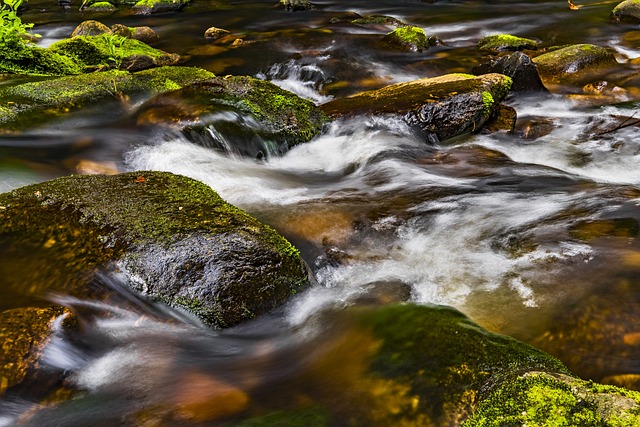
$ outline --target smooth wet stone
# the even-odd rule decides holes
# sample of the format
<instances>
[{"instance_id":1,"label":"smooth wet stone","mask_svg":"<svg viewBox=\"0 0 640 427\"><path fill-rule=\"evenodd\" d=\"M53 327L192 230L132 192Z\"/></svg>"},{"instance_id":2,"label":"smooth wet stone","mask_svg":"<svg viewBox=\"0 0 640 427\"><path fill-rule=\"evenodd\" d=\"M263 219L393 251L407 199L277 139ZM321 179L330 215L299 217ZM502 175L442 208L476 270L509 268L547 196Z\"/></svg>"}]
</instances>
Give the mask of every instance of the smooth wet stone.
<instances>
[{"instance_id":1,"label":"smooth wet stone","mask_svg":"<svg viewBox=\"0 0 640 427\"><path fill-rule=\"evenodd\" d=\"M295 248L272 229L235 207L226 203L209 187L189 178L161 172L138 172L108 176L71 176L25 187L0 195L0 239L3 243L3 256L0 260L1 285L36 294L48 291L57 291L75 295L86 295L86 284L96 269L108 263L115 263L128 274L130 286L143 294L198 316L206 325L227 327L270 311L283 303L292 295L308 286L310 281L306 267ZM33 269L18 277L8 274L17 262Z\"/></svg>"},{"instance_id":2,"label":"smooth wet stone","mask_svg":"<svg viewBox=\"0 0 640 427\"><path fill-rule=\"evenodd\" d=\"M320 106L333 119L362 115L371 116L400 116L410 125L424 134L425 139L443 141L455 136L480 130L482 126L492 115L501 101L508 94L511 84L511 78L500 74L487 74L478 77L464 74L451 74L433 78L429 78L391 85L372 91L363 92L350 97L338 99Z\"/></svg>"},{"instance_id":3,"label":"smooth wet stone","mask_svg":"<svg viewBox=\"0 0 640 427\"><path fill-rule=\"evenodd\" d=\"M551 133L558 127L554 120L544 117L530 117L517 122L514 132L520 137L526 140L535 140Z\"/></svg>"},{"instance_id":4,"label":"smooth wet stone","mask_svg":"<svg viewBox=\"0 0 640 427\"><path fill-rule=\"evenodd\" d=\"M207 38L214 39L214 40L226 36L230 34L230 31L223 29L215 27L209 27L205 32L204 36Z\"/></svg>"},{"instance_id":5,"label":"smooth wet stone","mask_svg":"<svg viewBox=\"0 0 640 427\"><path fill-rule=\"evenodd\" d=\"M486 50L495 52L506 51L535 50L537 49L539 42L531 39L505 34L501 34L497 35L493 35L482 38L477 44L477 48L481 50Z\"/></svg>"},{"instance_id":6,"label":"smooth wet stone","mask_svg":"<svg viewBox=\"0 0 640 427\"><path fill-rule=\"evenodd\" d=\"M384 15L367 15L369 16L360 17L350 20L351 23L359 26L376 28L379 27L386 27L397 28L409 26L406 23L396 18Z\"/></svg>"},{"instance_id":7,"label":"smooth wet stone","mask_svg":"<svg viewBox=\"0 0 640 427\"><path fill-rule=\"evenodd\" d=\"M498 107L494 115L486 124L483 128L482 132L487 133L501 132L513 133L517 119L517 111L512 107L500 104Z\"/></svg>"},{"instance_id":8,"label":"smooth wet stone","mask_svg":"<svg viewBox=\"0 0 640 427\"><path fill-rule=\"evenodd\" d=\"M532 61L530 57L521 52L516 52L511 54L473 68L472 72L477 75L492 73L497 73L505 75L511 78L513 82L511 91L517 93L525 93L534 92L549 93L539 76L536 64Z\"/></svg>"},{"instance_id":9,"label":"smooth wet stone","mask_svg":"<svg viewBox=\"0 0 640 427\"><path fill-rule=\"evenodd\" d=\"M70 315L69 311L61 307L41 308L18 308L4 311L0 313L0 397L4 394L6 390L22 382L25 378L30 369L34 368L46 345L49 341L54 330L54 321L63 315Z\"/></svg>"},{"instance_id":10,"label":"smooth wet stone","mask_svg":"<svg viewBox=\"0 0 640 427\"><path fill-rule=\"evenodd\" d=\"M133 27L128 27L124 25L120 24L115 24L110 27L113 33L127 38L134 39L147 44L151 45L156 43L159 41L159 37L157 33L151 28L147 26Z\"/></svg>"},{"instance_id":11,"label":"smooth wet stone","mask_svg":"<svg viewBox=\"0 0 640 427\"><path fill-rule=\"evenodd\" d=\"M98 21L92 20L87 20L79 24L74 30L71 35L71 37L84 36L96 36L102 34L110 34L113 32L110 28Z\"/></svg>"},{"instance_id":12,"label":"smooth wet stone","mask_svg":"<svg viewBox=\"0 0 640 427\"><path fill-rule=\"evenodd\" d=\"M260 159L272 154L282 154L294 145L308 141L319 133L328 119L321 110L312 103L276 86L270 82L246 76L228 76L215 78L158 96L143 105L138 114L138 123L142 125L163 126L180 130L192 141L201 145L250 157Z\"/></svg>"},{"instance_id":13,"label":"smooth wet stone","mask_svg":"<svg viewBox=\"0 0 640 427\"><path fill-rule=\"evenodd\" d=\"M541 78L545 85L550 84L570 84L584 82L595 79L600 75L618 64L612 52L606 48L594 45L586 44L579 44L566 47L555 50L536 57L532 60L537 66Z\"/></svg>"},{"instance_id":14,"label":"smooth wet stone","mask_svg":"<svg viewBox=\"0 0 640 427\"><path fill-rule=\"evenodd\" d=\"M316 6L308 0L280 0L276 7L283 9L290 12L301 11L307 11L316 9Z\"/></svg>"},{"instance_id":15,"label":"smooth wet stone","mask_svg":"<svg viewBox=\"0 0 640 427\"><path fill-rule=\"evenodd\" d=\"M176 12L180 10L191 1L189 0L140 0L131 7L131 12L136 15L147 15L159 13Z\"/></svg>"},{"instance_id":16,"label":"smooth wet stone","mask_svg":"<svg viewBox=\"0 0 640 427\"><path fill-rule=\"evenodd\" d=\"M614 7L611 13L610 17L612 21L619 22L625 22L636 23L640 22L640 0L625 0Z\"/></svg>"}]
</instances>

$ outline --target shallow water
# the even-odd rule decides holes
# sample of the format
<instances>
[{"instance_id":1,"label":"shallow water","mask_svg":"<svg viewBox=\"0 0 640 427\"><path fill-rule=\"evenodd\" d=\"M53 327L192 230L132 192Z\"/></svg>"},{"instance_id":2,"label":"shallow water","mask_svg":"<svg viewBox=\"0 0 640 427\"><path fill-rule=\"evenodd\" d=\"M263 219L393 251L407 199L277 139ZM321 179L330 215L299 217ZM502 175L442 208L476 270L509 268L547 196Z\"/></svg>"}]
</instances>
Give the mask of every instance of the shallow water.
<instances>
[{"instance_id":1,"label":"shallow water","mask_svg":"<svg viewBox=\"0 0 640 427\"><path fill-rule=\"evenodd\" d=\"M187 316L128 294L115 278L105 276L103 285L117 295L111 306L69 300L64 296L45 296L80 309L84 331L71 339L61 335L49 348L46 361L53 369L66 370L72 385L88 390L83 400L36 416L31 425L53 416L57 425L84 425L99 417L108 425L146 409L183 404L179 385L191 380L203 391L215 387L252 391L254 399L312 378L309 390L319 386L306 370L327 355L315 349L330 340L323 326L332 323L330 309L351 305L371 294L374 282L408 285L411 301L453 305L487 328L527 341L561 358L576 374L599 381L619 383L615 376L640 374L640 353L633 338L638 332L640 246L635 225L640 218L640 129L634 126L598 135L612 116L634 116L637 107L636 66L630 62L640 50L625 38L636 27L608 23L608 12L617 2L577 1L583 8L570 12L565 1L440 1L434 4L390 1L343 3L324 1L316 12L287 13L273 8L273 1L209 2L195 0L180 13L149 17L108 16L102 22L152 26L160 34L162 49L190 56L185 65L200 66L219 74L246 74L268 79L317 103L390 83L454 72L468 72L483 59L474 44L486 34L507 33L540 39L545 46L573 43L596 43L616 50L621 66L606 78L628 90L625 100L561 95L510 98L505 102L518 110L520 130L531 119L553 124L549 133L533 141L519 134L468 135L443 144L427 145L400 121L362 118L333 123L321 136L282 155L256 161L198 146L178 136L153 134L130 125L136 104L105 115L95 110L38 127L22 135L0 135L0 191L80 171L166 170L196 178L218 191L222 197L276 228L299 247L320 285L299 296L274 317L226 332L209 331ZM386 28L358 27L330 19L350 17L349 13L393 15L440 37L445 43L424 52L399 53L379 46ZM36 22L44 45L66 36L85 16L73 10L63 14L50 2L31 1L24 18ZM247 43L234 48L204 40L204 30L213 25L237 32ZM20 396L2 405L0 426L11 425L32 403ZM24 295L2 290L3 308L27 305ZM208 414L205 423L226 414Z\"/></svg>"}]
</instances>

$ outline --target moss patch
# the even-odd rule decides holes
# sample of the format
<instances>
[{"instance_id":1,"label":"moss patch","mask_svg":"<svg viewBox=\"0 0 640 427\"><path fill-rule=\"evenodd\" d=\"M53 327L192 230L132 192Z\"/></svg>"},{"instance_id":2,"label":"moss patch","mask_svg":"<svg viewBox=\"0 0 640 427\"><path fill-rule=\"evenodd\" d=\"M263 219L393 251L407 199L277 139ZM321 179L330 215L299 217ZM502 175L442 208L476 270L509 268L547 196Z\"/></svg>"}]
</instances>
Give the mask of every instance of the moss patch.
<instances>
[{"instance_id":1,"label":"moss patch","mask_svg":"<svg viewBox=\"0 0 640 427\"><path fill-rule=\"evenodd\" d=\"M78 74L82 71L82 67L76 63L73 59L50 50L46 49L16 39L5 41L0 52L0 73L46 76Z\"/></svg>"},{"instance_id":2,"label":"moss patch","mask_svg":"<svg viewBox=\"0 0 640 427\"><path fill-rule=\"evenodd\" d=\"M533 60L537 66L540 76L545 84L550 83L581 83L594 79L602 73L618 64L613 54L606 48L594 45L586 44L579 44L561 48L536 57Z\"/></svg>"},{"instance_id":3,"label":"moss patch","mask_svg":"<svg viewBox=\"0 0 640 427\"><path fill-rule=\"evenodd\" d=\"M477 44L478 49L493 51L516 51L528 49L529 50L536 50L539 43L534 40L515 36L507 34L502 34L498 35L493 35L482 38Z\"/></svg>"},{"instance_id":4,"label":"moss patch","mask_svg":"<svg viewBox=\"0 0 640 427\"><path fill-rule=\"evenodd\" d=\"M405 26L396 29L385 36L384 41L390 45L399 47L403 49L418 51L428 49L430 45L428 37L422 28L413 26Z\"/></svg>"}]
</instances>

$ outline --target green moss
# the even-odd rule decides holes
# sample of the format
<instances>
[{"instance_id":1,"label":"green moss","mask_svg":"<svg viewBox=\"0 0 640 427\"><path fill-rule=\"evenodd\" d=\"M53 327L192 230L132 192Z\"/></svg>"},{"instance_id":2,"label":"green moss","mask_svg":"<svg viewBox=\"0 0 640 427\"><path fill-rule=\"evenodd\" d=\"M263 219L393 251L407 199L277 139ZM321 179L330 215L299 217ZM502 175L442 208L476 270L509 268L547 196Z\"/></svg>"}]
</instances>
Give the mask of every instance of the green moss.
<instances>
[{"instance_id":1,"label":"green moss","mask_svg":"<svg viewBox=\"0 0 640 427\"><path fill-rule=\"evenodd\" d=\"M494 35L485 37L478 42L477 45L478 49L495 51L512 50L510 51L528 49L532 50L536 49L539 43L534 40L515 36L507 34L501 34L499 35Z\"/></svg>"},{"instance_id":2,"label":"green moss","mask_svg":"<svg viewBox=\"0 0 640 427\"><path fill-rule=\"evenodd\" d=\"M564 47L533 58L533 62L537 65L539 73L544 82L557 83L580 83L593 79L608 69L618 64L613 53L606 48L600 46L587 44L580 44Z\"/></svg>"},{"instance_id":3,"label":"green moss","mask_svg":"<svg viewBox=\"0 0 640 427\"><path fill-rule=\"evenodd\" d=\"M114 12L118 9L112 4L108 2L104 1L100 1L93 3L86 7L86 10L89 11L110 12Z\"/></svg>"},{"instance_id":4,"label":"green moss","mask_svg":"<svg viewBox=\"0 0 640 427\"><path fill-rule=\"evenodd\" d=\"M482 97L482 98L484 106L484 111L487 116L490 115L493 109L495 102L494 98L490 92L485 91L481 93Z\"/></svg>"},{"instance_id":5,"label":"green moss","mask_svg":"<svg viewBox=\"0 0 640 427\"><path fill-rule=\"evenodd\" d=\"M429 48L430 45L428 37L422 28L413 26L404 26L406 27L401 27L387 34L384 40L391 45L398 46L405 49L416 50L420 51Z\"/></svg>"},{"instance_id":6,"label":"green moss","mask_svg":"<svg viewBox=\"0 0 640 427\"><path fill-rule=\"evenodd\" d=\"M35 45L18 40L3 42L0 59L0 73L22 74L25 75L46 76L78 74L82 71L82 67L78 65L70 58L50 50L41 48Z\"/></svg>"},{"instance_id":7,"label":"green moss","mask_svg":"<svg viewBox=\"0 0 640 427\"><path fill-rule=\"evenodd\" d=\"M537 349L508 337L491 333L478 326L461 313L449 307L433 306L400 305L382 309L363 316L361 326L371 328L375 337L381 339L381 345L372 363L371 371L384 378L392 379L397 383L410 385L410 396L415 396L419 402L406 417L417 417L426 412L433 420L441 420L458 411L468 411L475 406L480 391L489 384L500 383L515 373L536 370L567 373L566 369L560 361Z\"/></svg>"},{"instance_id":8,"label":"green moss","mask_svg":"<svg viewBox=\"0 0 640 427\"><path fill-rule=\"evenodd\" d=\"M82 64L87 71L91 70L118 67L122 61L126 58L134 56L146 56L157 62L165 61L169 63L174 61L171 55L163 51L155 49L140 41L112 34L103 34L95 36L79 36L57 42L50 46L49 50L58 54L67 56L74 59L77 63Z\"/></svg>"},{"instance_id":9,"label":"green moss","mask_svg":"<svg viewBox=\"0 0 640 427\"><path fill-rule=\"evenodd\" d=\"M563 375L551 375L543 373L530 373L502 383L491 392L488 398L482 400L473 416L463 423L461 427L478 427L522 425L533 426L574 427L599 427L636 426L640 420L640 393L609 386L598 385Z\"/></svg>"}]
</instances>

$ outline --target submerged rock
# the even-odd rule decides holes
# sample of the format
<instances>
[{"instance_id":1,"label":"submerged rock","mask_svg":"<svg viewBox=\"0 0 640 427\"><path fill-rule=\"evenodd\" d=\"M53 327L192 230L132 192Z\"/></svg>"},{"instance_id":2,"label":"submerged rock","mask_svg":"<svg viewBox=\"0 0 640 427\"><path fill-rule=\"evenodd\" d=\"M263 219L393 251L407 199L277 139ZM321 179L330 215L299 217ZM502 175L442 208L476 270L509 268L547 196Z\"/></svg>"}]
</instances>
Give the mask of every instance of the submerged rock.
<instances>
[{"instance_id":1,"label":"submerged rock","mask_svg":"<svg viewBox=\"0 0 640 427\"><path fill-rule=\"evenodd\" d=\"M0 397L4 394L6 390L22 382L27 375L28 371L34 368L44 348L49 341L54 330L54 322L61 316L70 312L61 307L41 308L14 308L0 313L0 372Z\"/></svg>"},{"instance_id":2,"label":"submerged rock","mask_svg":"<svg viewBox=\"0 0 640 427\"><path fill-rule=\"evenodd\" d=\"M517 93L540 92L548 93L548 91L542 82L538 73L536 64L532 61L530 57L521 52L516 52L476 67L472 70L474 74L478 75L490 73L497 73L505 75L511 78L513 82L511 87L511 91Z\"/></svg>"},{"instance_id":3,"label":"submerged rock","mask_svg":"<svg viewBox=\"0 0 640 427\"><path fill-rule=\"evenodd\" d=\"M640 22L640 0L625 0L617 5L612 11L610 16L613 21L620 22L625 22L636 23Z\"/></svg>"},{"instance_id":4,"label":"submerged rock","mask_svg":"<svg viewBox=\"0 0 640 427\"><path fill-rule=\"evenodd\" d=\"M191 140L202 145L255 158L261 158L269 154L286 152L289 148L297 144L308 141L319 133L327 119L323 112L311 102L303 99L266 81L243 76L218 77L158 96L142 106L138 119L139 124L162 124L180 129Z\"/></svg>"},{"instance_id":5,"label":"submerged rock","mask_svg":"<svg viewBox=\"0 0 640 427\"><path fill-rule=\"evenodd\" d=\"M613 54L606 48L594 45L586 44L579 44L558 49L544 54L534 58L533 60L537 67L543 82L546 84L570 83L583 83L589 80L593 80L599 75L618 64Z\"/></svg>"},{"instance_id":6,"label":"submerged rock","mask_svg":"<svg viewBox=\"0 0 640 427\"><path fill-rule=\"evenodd\" d=\"M308 272L296 249L272 229L235 207L226 203L209 187L191 179L167 173L155 172L139 172L108 176L71 176L25 187L0 195L0 238L3 242L3 257L0 261L0 272L10 268L17 259L30 261L36 277L12 278L19 282L8 284L15 287L26 286L21 280L29 280L29 286L40 291L64 289L72 294L83 291L86 281L81 277L107 262L116 262L130 274L132 287L144 294L194 314L207 324L218 327L227 327L274 309L294 294L309 285Z\"/></svg>"},{"instance_id":7,"label":"submerged rock","mask_svg":"<svg viewBox=\"0 0 640 427\"><path fill-rule=\"evenodd\" d=\"M213 74L202 69L187 67L159 67L135 73L114 70L26 83L13 86L0 86L0 100L5 104L0 109L0 123L5 131L30 128L41 124L47 120L67 114L84 106L111 101L117 106L123 97L141 100L163 92L170 91L195 82L211 78Z\"/></svg>"},{"instance_id":8,"label":"submerged rock","mask_svg":"<svg viewBox=\"0 0 640 427\"><path fill-rule=\"evenodd\" d=\"M511 86L511 78L498 74L487 74L478 77L464 74L451 74L433 78L429 78L391 85L377 90L365 92L349 97L335 100L320 106L329 116L336 118L360 115L399 115L410 125L424 133L426 139L443 141L461 134L478 131L493 114L500 102L507 94Z\"/></svg>"},{"instance_id":9,"label":"submerged rock","mask_svg":"<svg viewBox=\"0 0 640 427\"><path fill-rule=\"evenodd\" d=\"M534 40L507 34L500 34L498 35L493 35L485 37L477 43L477 48L481 50L487 50L496 52L505 51L536 50L539 43Z\"/></svg>"}]
</instances>

